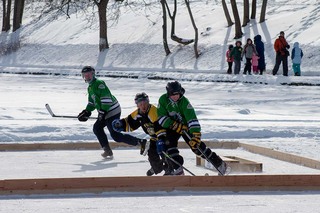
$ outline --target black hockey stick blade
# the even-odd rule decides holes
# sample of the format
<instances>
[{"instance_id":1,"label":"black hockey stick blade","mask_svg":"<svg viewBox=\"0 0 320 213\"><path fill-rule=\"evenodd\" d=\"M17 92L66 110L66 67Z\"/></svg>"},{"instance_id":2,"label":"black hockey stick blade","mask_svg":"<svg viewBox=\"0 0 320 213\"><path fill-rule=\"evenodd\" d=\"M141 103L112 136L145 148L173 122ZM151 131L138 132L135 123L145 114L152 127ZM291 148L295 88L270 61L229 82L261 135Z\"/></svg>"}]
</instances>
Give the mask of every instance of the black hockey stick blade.
<instances>
[{"instance_id":1,"label":"black hockey stick blade","mask_svg":"<svg viewBox=\"0 0 320 213\"><path fill-rule=\"evenodd\" d=\"M52 110L49 104L45 104L45 106L47 110L50 114L52 117L68 118L77 118L77 116L69 116L55 115Z\"/></svg>"},{"instance_id":2,"label":"black hockey stick blade","mask_svg":"<svg viewBox=\"0 0 320 213\"><path fill-rule=\"evenodd\" d=\"M50 106L48 105L50 104L45 104L45 106L47 110L53 118L54 116L55 118L55 115L52 110Z\"/></svg>"}]
</instances>

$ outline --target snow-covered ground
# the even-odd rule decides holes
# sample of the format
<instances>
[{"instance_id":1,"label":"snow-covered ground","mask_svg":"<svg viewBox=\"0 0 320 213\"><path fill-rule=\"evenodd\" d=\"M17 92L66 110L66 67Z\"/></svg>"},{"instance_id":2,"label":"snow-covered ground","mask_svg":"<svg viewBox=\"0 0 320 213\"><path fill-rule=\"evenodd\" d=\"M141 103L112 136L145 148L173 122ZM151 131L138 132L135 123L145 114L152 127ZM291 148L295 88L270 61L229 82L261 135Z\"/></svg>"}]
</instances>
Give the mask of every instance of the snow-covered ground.
<instances>
[{"instance_id":1,"label":"snow-covered ground","mask_svg":"<svg viewBox=\"0 0 320 213\"><path fill-rule=\"evenodd\" d=\"M50 117L44 106L48 102L56 114L65 115L77 115L86 105L86 85L79 75L82 65L93 65L122 105L122 115L125 116L135 109L133 98L136 93L144 91L149 95L152 103L156 104L159 96L165 92L166 80L152 80L151 77L162 77L180 80L197 112L202 128L203 140L239 141L258 145L319 160L320 90L318 86L287 86L292 82L301 82L319 85L320 65L320 37L318 31L319 1L302 1L268 0L266 23L258 24L258 19L251 21L244 31L243 43L250 37L260 34L265 43L266 51L267 72L262 76L225 76L227 66L224 54L229 44L234 43L234 27L227 28L220 2L191 2L199 32L206 32L199 36L199 48L203 53L199 59L195 59L192 46L181 46L169 40L172 54L166 57L162 45L160 4L156 4L149 12L137 7L134 11L123 12L118 24L109 28L110 49L99 54L98 49L98 32L96 24L87 29L87 19L81 15L72 14L70 20L63 17L53 18L52 14L48 14L39 20L35 18L39 10L26 10L22 30L15 34L9 33L1 33L0 78L0 143L32 143L47 142L66 143L97 142L92 132L92 120L82 124L75 119L62 119ZM103 211L114 212L258 212L318 212L320 205L320 192L183 192L170 192L81 194L82 195L54 195L0 196L0 212L99 212ZM134 155L136 159L135 168L121 163L138 150L129 150L127 155L122 156L125 151L115 150L116 158L111 166L101 162L99 151L74 151L77 155L74 160L73 153L61 151L49 152L1 152L0 178L8 178L78 176L102 176L133 173L140 175L144 175L149 166L145 157ZM291 45L296 41L300 42L305 55L302 61L302 77L281 77L281 68L278 76L269 75L274 63L273 41L282 30L286 32L286 37ZM308 169L258 156L249 155L266 163L265 173L315 173L319 171ZM188 39L193 36L192 27L186 10L178 9L177 35ZM194 155L186 150L182 150L189 166L196 172L203 173L201 169L193 166ZM21 48L13 52L5 51L18 36ZM53 75L20 75L16 73L37 73L53 73ZM131 134L141 137L146 137L141 130ZM122 78L111 78L106 75L122 75ZM227 150L217 150L218 154L224 154ZM221 80L235 83L220 83ZM290 76L292 74L289 60ZM179 7L184 7L182 2ZM126 78L132 76L138 78Z\"/></svg>"}]
</instances>

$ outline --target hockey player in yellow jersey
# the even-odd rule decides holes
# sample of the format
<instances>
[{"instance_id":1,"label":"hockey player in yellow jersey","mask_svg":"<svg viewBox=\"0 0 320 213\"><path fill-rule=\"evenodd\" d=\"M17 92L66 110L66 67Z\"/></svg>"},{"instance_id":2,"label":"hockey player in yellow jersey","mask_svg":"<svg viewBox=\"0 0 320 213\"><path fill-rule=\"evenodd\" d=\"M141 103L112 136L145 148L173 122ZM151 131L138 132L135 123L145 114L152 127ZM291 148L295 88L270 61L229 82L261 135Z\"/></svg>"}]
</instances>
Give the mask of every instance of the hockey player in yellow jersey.
<instances>
[{"instance_id":1,"label":"hockey player in yellow jersey","mask_svg":"<svg viewBox=\"0 0 320 213\"><path fill-rule=\"evenodd\" d=\"M125 132L130 132L135 130L141 127L145 133L151 137L147 143L145 148L144 155L148 154L148 159L152 168L147 171L147 176L152 176L153 174L157 174L163 171L165 166L165 162L162 158L162 151L165 151L165 143L157 143L164 140L158 140L156 133L162 128L157 121L158 118L157 113L157 108L153 105L149 103L149 96L143 92L136 94L135 98L135 102L138 108L131 113L131 114L124 118L114 120L112 124L114 130L118 132L124 131Z\"/></svg>"}]
</instances>

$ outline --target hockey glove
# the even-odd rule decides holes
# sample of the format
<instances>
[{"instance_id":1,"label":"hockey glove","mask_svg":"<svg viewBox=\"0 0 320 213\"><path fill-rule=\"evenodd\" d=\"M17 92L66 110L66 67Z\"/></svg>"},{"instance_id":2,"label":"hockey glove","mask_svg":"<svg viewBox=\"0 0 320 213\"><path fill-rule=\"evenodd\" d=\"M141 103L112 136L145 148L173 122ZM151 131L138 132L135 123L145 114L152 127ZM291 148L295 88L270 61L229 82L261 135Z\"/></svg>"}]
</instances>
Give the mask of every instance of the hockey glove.
<instances>
[{"instance_id":1,"label":"hockey glove","mask_svg":"<svg viewBox=\"0 0 320 213\"><path fill-rule=\"evenodd\" d=\"M86 110L84 110L80 113L79 114L77 117L79 121L84 122L88 120L91 115L91 112L85 109Z\"/></svg>"},{"instance_id":2,"label":"hockey glove","mask_svg":"<svg viewBox=\"0 0 320 213\"><path fill-rule=\"evenodd\" d=\"M98 121L101 121L99 122L104 121L106 120L106 118L107 112L103 110L99 110L98 113Z\"/></svg>"},{"instance_id":3,"label":"hockey glove","mask_svg":"<svg viewBox=\"0 0 320 213\"><path fill-rule=\"evenodd\" d=\"M171 129L179 134L183 134L183 131L188 131L188 127L185 125L183 125L183 124L176 121L172 124Z\"/></svg>"},{"instance_id":4,"label":"hockey glove","mask_svg":"<svg viewBox=\"0 0 320 213\"><path fill-rule=\"evenodd\" d=\"M123 123L122 123L120 119L116 119L112 121L112 127L114 131L119 132L124 131Z\"/></svg>"},{"instance_id":5,"label":"hockey glove","mask_svg":"<svg viewBox=\"0 0 320 213\"><path fill-rule=\"evenodd\" d=\"M165 151L165 141L161 139L160 139L156 142L157 152L159 155L162 155L162 152Z\"/></svg>"},{"instance_id":6,"label":"hockey glove","mask_svg":"<svg viewBox=\"0 0 320 213\"><path fill-rule=\"evenodd\" d=\"M189 145L193 148L191 149L196 149L200 146L201 140L201 133L199 132L194 132L192 135L192 137L190 141L189 140Z\"/></svg>"}]
</instances>

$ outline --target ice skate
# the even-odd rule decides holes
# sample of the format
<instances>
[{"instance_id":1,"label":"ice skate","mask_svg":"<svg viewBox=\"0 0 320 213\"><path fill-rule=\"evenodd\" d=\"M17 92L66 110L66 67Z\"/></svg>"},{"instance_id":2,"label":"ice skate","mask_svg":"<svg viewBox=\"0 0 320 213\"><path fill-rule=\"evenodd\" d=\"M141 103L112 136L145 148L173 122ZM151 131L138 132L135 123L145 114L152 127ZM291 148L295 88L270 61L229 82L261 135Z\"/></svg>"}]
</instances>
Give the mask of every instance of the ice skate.
<instances>
[{"instance_id":1,"label":"ice skate","mask_svg":"<svg viewBox=\"0 0 320 213\"><path fill-rule=\"evenodd\" d=\"M219 173L219 174L217 175L222 176L229 174L231 170L231 167L228 166L227 163L226 164L223 160L221 164L217 169Z\"/></svg>"},{"instance_id":2,"label":"ice skate","mask_svg":"<svg viewBox=\"0 0 320 213\"><path fill-rule=\"evenodd\" d=\"M183 167L180 167L174 170L169 170L165 171L165 174L164 175L178 176L182 176L186 175L184 173Z\"/></svg>"},{"instance_id":3,"label":"ice skate","mask_svg":"<svg viewBox=\"0 0 320 213\"><path fill-rule=\"evenodd\" d=\"M104 151L101 155L102 157L108 160L112 160L113 158L113 153L111 149L109 148L104 148Z\"/></svg>"},{"instance_id":4,"label":"ice skate","mask_svg":"<svg viewBox=\"0 0 320 213\"><path fill-rule=\"evenodd\" d=\"M177 176L184 176L184 174L185 176L184 171L182 166L178 168L173 171L172 175Z\"/></svg>"},{"instance_id":5,"label":"ice skate","mask_svg":"<svg viewBox=\"0 0 320 213\"><path fill-rule=\"evenodd\" d=\"M147 176L151 176L155 174L154 170L152 169L154 168L150 168L146 173Z\"/></svg>"}]
</instances>

